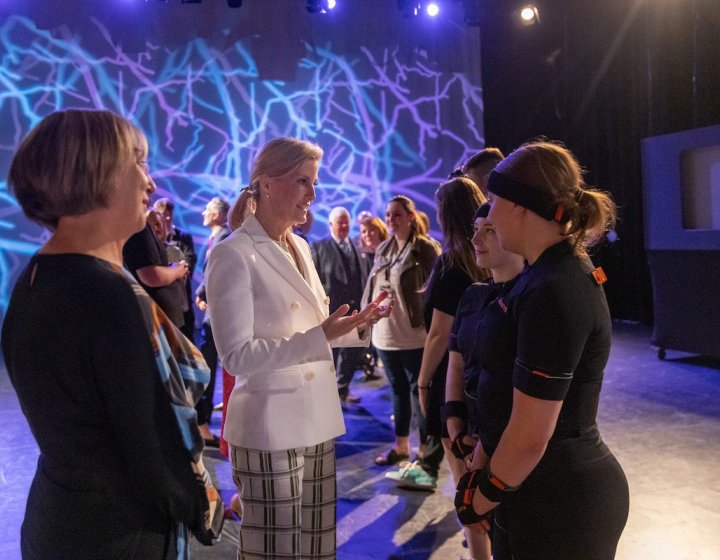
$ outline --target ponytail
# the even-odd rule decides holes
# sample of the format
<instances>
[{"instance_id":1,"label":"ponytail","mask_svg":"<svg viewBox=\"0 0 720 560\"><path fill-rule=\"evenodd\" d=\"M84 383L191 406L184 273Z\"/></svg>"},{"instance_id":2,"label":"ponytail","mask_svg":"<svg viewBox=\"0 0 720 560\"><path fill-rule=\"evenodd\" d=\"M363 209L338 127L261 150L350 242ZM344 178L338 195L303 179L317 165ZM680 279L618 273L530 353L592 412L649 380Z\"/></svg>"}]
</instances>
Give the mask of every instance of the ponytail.
<instances>
[{"instance_id":1,"label":"ponytail","mask_svg":"<svg viewBox=\"0 0 720 560\"><path fill-rule=\"evenodd\" d=\"M234 231L240 227L249 214L254 214L256 207L256 201L258 194L258 188L257 184L241 189L239 196L232 206L228 214L227 224L230 230Z\"/></svg>"},{"instance_id":2,"label":"ponytail","mask_svg":"<svg viewBox=\"0 0 720 560\"><path fill-rule=\"evenodd\" d=\"M597 243L607 231L613 229L616 223L617 207L609 194L599 190L581 187L567 200L562 202L566 212L570 219L565 228L564 234L571 238L576 252L581 254L586 247L590 247Z\"/></svg>"}]
</instances>

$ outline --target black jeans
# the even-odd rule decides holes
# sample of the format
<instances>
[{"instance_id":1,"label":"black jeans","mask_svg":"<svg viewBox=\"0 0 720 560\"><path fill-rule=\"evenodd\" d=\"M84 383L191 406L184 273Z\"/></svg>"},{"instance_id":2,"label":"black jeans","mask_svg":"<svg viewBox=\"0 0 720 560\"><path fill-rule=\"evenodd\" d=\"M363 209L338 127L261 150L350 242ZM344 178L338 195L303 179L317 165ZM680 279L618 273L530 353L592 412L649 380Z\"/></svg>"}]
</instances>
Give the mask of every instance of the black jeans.
<instances>
[{"instance_id":1,"label":"black jeans","mask_svg":"<svg viewBox=\"0 0 720 560\"><path fill-rule=\"evenodd\" d=\"M208 323L203 323L201 332L202 340L199 348L210 370L210 379L207 388L201 396L196 406L197 420L199 425L209 424L211 419L215 386L216 371L218 363L218 353L214 341L211 325Z\"/></svg>"},{"instance_id":2,"label":"black jeans","mask_svg":"<svg viewBox=\"0 0 720 560\"><path fill-rule=\"evenodd\" d=\"M349 392L349 386L352 380L356 370L360 369L364 362L364 356L368 349L363 347L358 348L352 347L345 348L333 348L333 355L336 371L338 391L341 397L347 396Z\"/></svg>"}]
</instances>

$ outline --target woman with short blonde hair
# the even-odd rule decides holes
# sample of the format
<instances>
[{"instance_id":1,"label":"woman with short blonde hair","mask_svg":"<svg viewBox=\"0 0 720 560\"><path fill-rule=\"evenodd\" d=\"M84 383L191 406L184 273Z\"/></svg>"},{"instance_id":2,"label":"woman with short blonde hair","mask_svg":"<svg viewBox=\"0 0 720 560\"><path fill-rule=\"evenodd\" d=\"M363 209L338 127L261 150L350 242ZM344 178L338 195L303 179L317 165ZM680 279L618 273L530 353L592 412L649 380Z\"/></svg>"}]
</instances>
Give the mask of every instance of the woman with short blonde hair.
<instances>
[{"instance_id":1,"label":"woman with short blonde hair","mask_svg":"<svg viewBox=\"0 0 720 560\"><path fill-rule=\"evenodd\" d=\"M126 120L108 111L68 110L47 115L23 140L11 164L8 184L28 217L53 231L50 237L30 261L15 286L3 325L2 344L7 370L41 453L30 490L21 535L22 556L27 560L90 558L122 558L144 560L187 558L188 528L205 544L211 544L222 526L222 504L202 463L203 444L192 409L210 375L202 357L123 268L122 248L129 237L145 227L147 205L156 188L147 169L147 144L143 135Z\"/></svg>"}]
</instances>

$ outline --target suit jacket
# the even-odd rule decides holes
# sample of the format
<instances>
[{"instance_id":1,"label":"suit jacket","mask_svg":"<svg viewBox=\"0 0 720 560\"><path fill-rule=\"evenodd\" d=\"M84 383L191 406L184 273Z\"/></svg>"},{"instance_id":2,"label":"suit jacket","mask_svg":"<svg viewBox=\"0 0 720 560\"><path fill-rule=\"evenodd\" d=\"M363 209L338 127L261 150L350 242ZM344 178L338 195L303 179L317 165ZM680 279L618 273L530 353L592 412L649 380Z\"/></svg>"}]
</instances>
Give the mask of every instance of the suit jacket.
<instances>
[{"instance_id":1,"label":"suit jacket","mask_svg":"<svg viewBox=\"0 0 720 560\"><path fill-rule=\"evenodd\" d=\"M209 261L209 256L212 250L212 246L207 249L205 260L203 262L201 282L195 292L195 296L202 301L207 302L206 293L207 268ZM213 246L226 238L230 234L230 230L226 227L223 227L218 233L213 242ZM206 312L205 322L209 321L209 316Z\"/></svg>"},{"instance_id":2,"label":"suit jacket","mask_svg":"<svg viewBox=\"0 0 720 560\"><path fill-rule=\"evenodd\" d=\"M236 380L228 405L224 436L229 443L236 446L271 451L316 445L342 434L345 430L336 383L331 349L320 324L329 314L329 301L315 269L307 243L295 234L288 236L305 272L304 278L254 216L249 216L240 228L214 247L210 256L207 278L207 296L215 342L224 367ZM338 346L367 346L368 340L360 340L356 331L331 342Z\"/></svg>"},{"instance_id":3,"label":"suit jacket","mask_svg":"<svg viewBox=\"0 0 720 560\"><path fill-rule=\"evenodd\" d=\"M366 254L359 251L348 238L355 264L355 275L351 277L346 266L347 257L333 238L329 237L314 243L311 247L313 260L324 289L330 298L330 313L334 312L337 308L346 303L350 305L350 311L361 309L361 299L370 268L369 260Z\"/></svg>"}]
</instances>

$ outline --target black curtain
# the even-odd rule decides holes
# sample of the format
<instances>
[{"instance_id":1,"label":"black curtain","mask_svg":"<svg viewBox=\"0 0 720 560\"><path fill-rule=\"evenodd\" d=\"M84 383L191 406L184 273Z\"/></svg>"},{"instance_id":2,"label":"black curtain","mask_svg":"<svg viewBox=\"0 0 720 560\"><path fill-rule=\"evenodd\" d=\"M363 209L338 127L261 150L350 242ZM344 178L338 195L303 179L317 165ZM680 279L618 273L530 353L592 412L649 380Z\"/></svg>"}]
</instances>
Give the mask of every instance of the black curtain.
<instances>
[{"instance_id":1,"label":"black curtain","mask_svg":"<svg viewBox=\"0 0 720 560\"><path fill-rule=\"evenodd\" d=\"M645 137L720 123L720 41L716 40L720 23L720 3L715 0L696 0L688 2L667 2L655 0L559 0L539 2L540 23L530 27L521 26L516 15L519 5L512 2L487 2L481 30L486 143L508 151L539 135L565 142L587 170L587 183L611 192L620 208L616 242L603 244L593 255L594 260L605 268L609 278L606 288L613 318L652 322L651 291L644 246L640 140Z\"/></svg>"}]
</instances>

